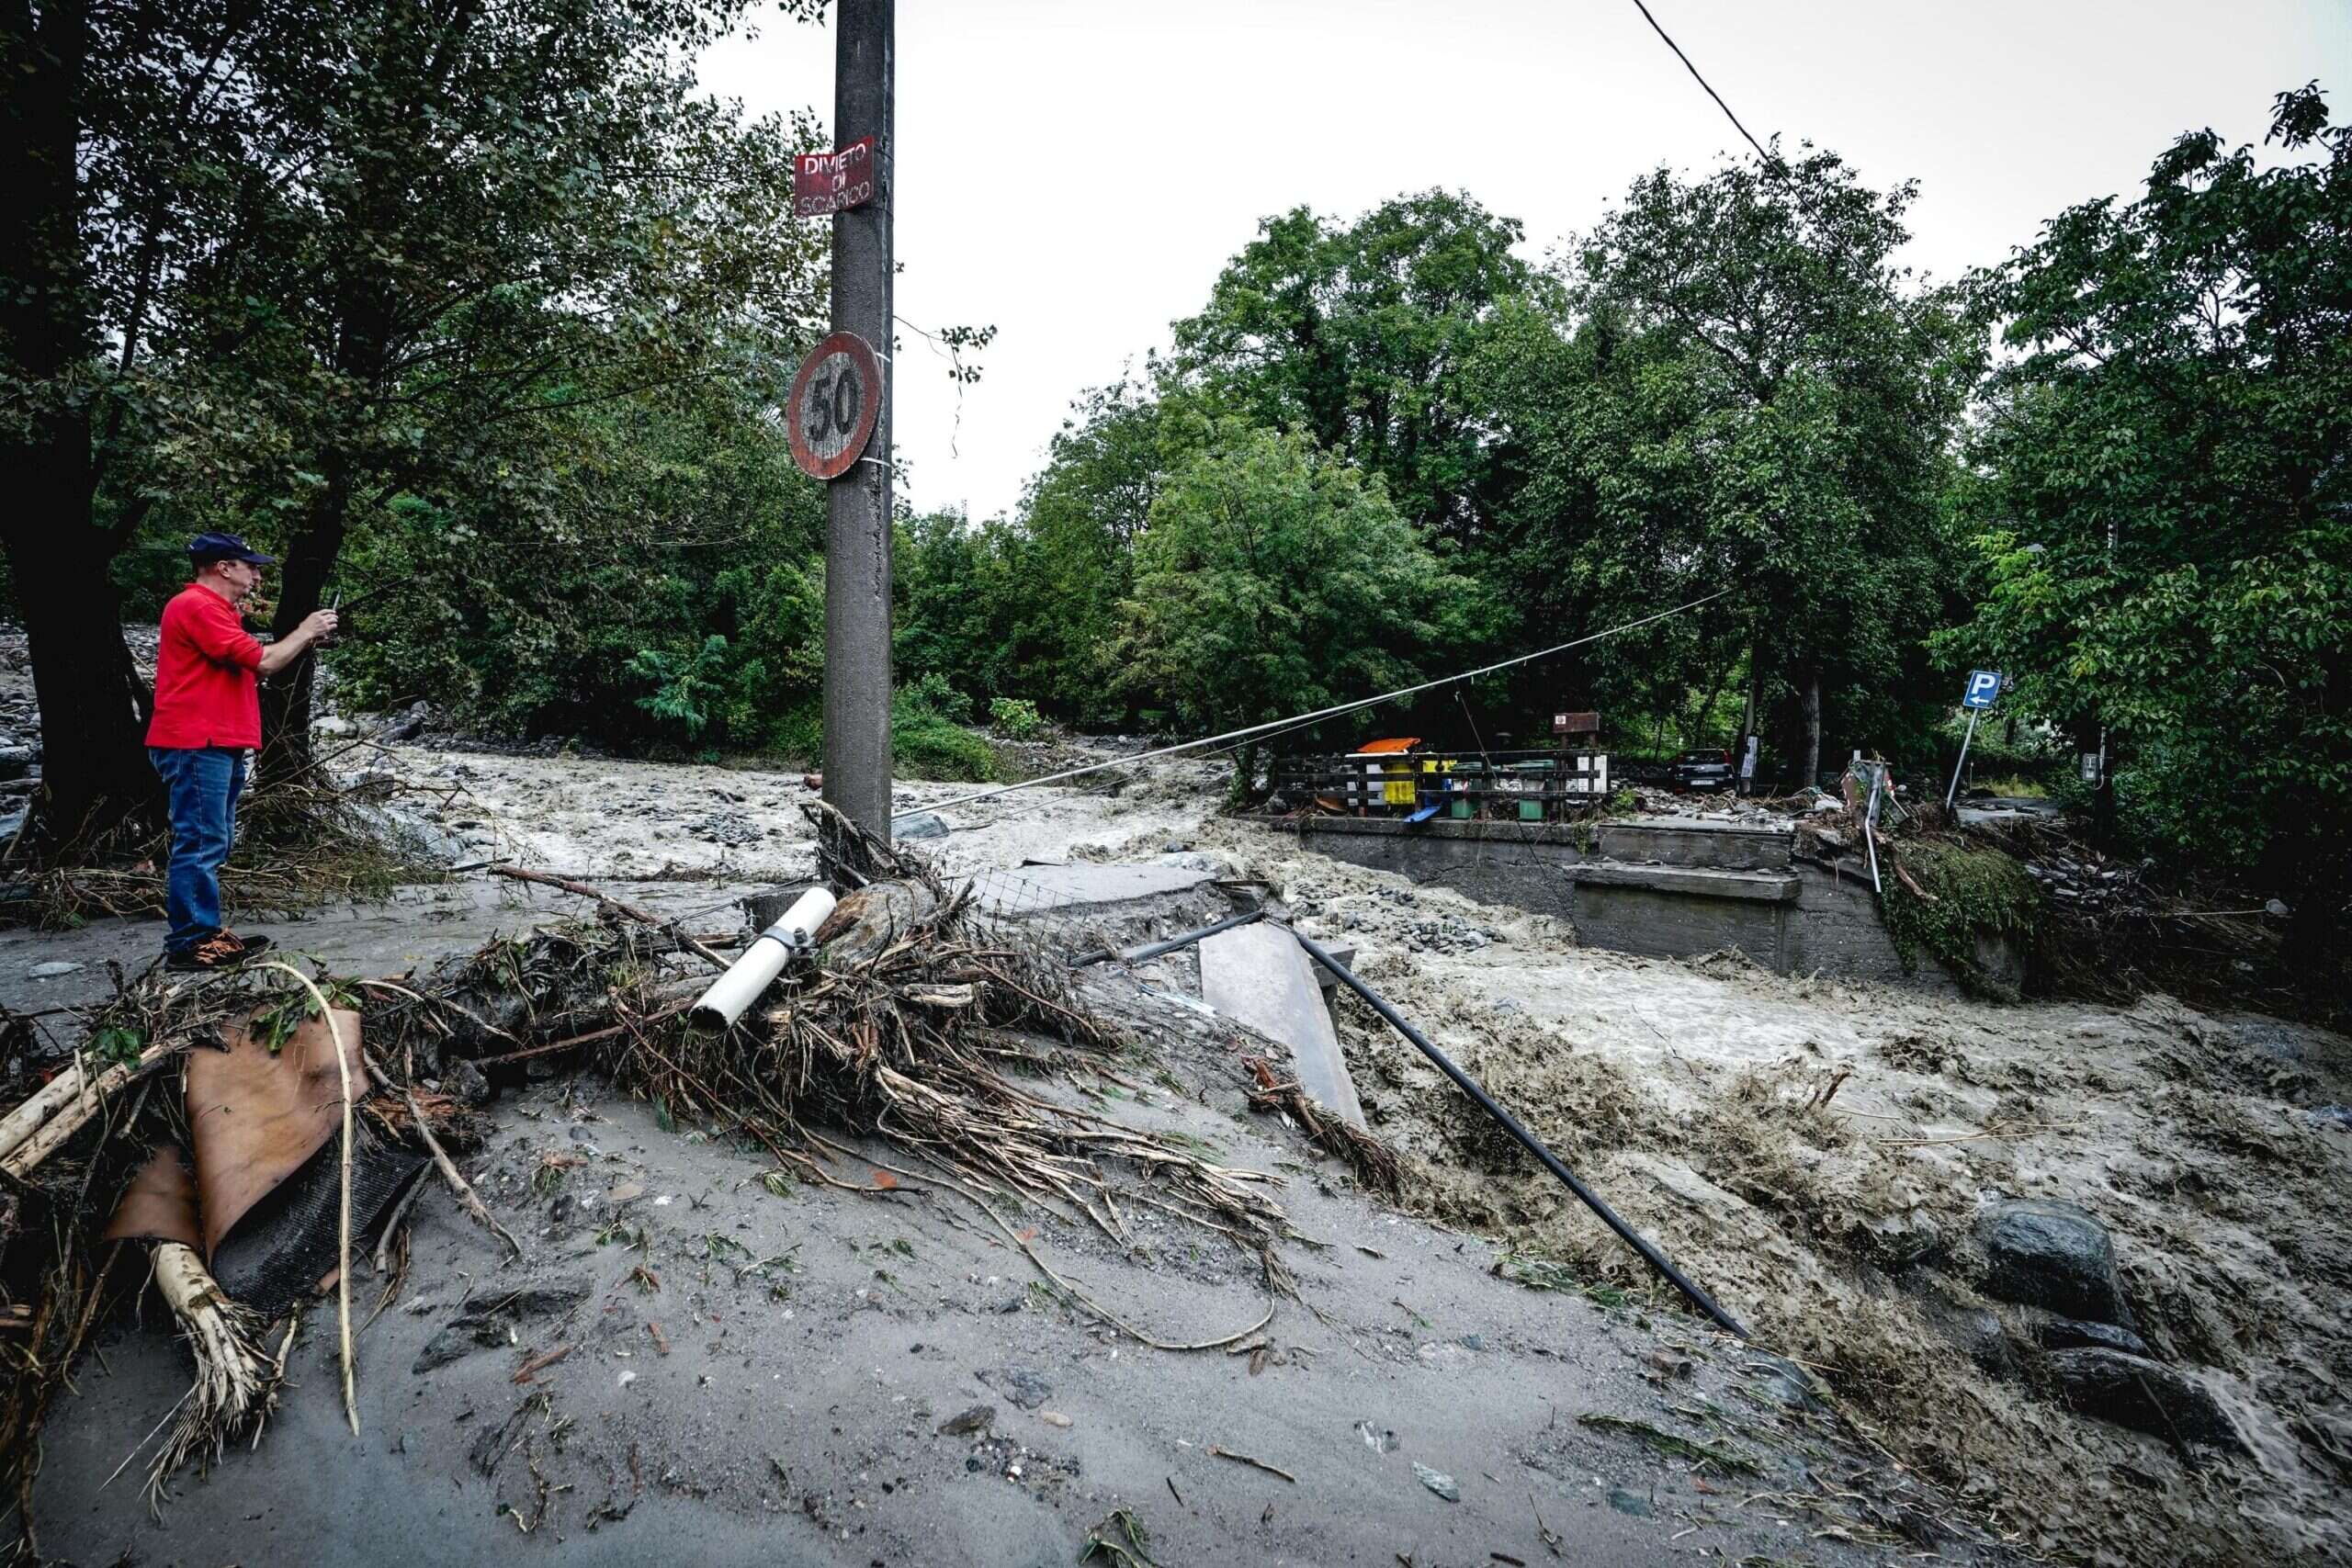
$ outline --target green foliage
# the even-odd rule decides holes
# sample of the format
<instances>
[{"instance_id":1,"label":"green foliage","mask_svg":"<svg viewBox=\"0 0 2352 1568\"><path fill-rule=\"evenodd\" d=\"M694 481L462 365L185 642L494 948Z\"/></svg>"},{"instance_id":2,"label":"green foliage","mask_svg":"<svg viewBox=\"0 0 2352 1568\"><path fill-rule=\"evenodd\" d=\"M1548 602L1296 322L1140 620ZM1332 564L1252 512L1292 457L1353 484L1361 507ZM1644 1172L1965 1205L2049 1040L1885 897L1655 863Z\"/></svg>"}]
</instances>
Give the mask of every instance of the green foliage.
<instances>
[{"instance_id":1,"label":"green foliage","mask_svg":"<svg viewBox=\"0 0 2352 1568\"><path fill-rule=\"evenodd\" d=\"M1528 303L1504 311L1476 376L1525 474L1505 508L1485 566L1518 612L1522 643L1546 626L1607 625L1730 585L1731 595L1657 632L1603 648L1568 671L1599 706L1674 710L1694 681L1710 691L1743 662L1787 738L1781 755L1801 773L1815 737L1801 730L1800 699L1818 682L1826 735L1893 747L1906 697L1929 675L1919 644L1943 616L1945 446L1959 417L1976 358L1957 294L1914 286L1893 264L1912 188L1872 191L1830 153L1814 152L1768 167L1734 164L1693 183L1662 170L1642 179L1564 268L1560 309Z\"/></svg>"},{"instance_id":2,"label":"green foliage","mask_svg":"<svg viewBox=\"0 0 2352 1568\"><path fill-rule=\"evenodd\" d=\"M936 674L926 674L894 694L891 718L892 745L897 770L908 776L968 782L988 782L998 776L997 758L986 739L965 727L971 719L971 701Z\"/></svg>"},{"instance_id":3,"label":"green foliage","mask_svg":"<svg viewBox=\"0 0 2352 1568\"><path fill-rule=\"evenodd\" d=\"M2326 923L2341 919L2352 810L2352 131L2330 124L2319 93L2281 94L2271 139L2300 157L2270 169L2207 131L2184 136L2156 162L2139 201L2097 200L2060 214L2037 243L1986 276L1986 293L2019 355L1995 376L1962 504L1978 532L1982 592L1973 621L1938 641L1951 663L1994 663L2013 673L2016 709L2073 733L2086 750L2108 731L2118 825L2142 845L2252 871L2288 891L2300 914Z\"/></svg>"},{"instance_id":4,"label":"green foliage","mask_svg":"<svg viewBox=\"0 0 2352 1568\"><path fill-rule=\"evenodd\" d=\"M1383 479L1401 513L1431 534L1470 537L1492 519L1501 475L1467 371L1491 337L1503 301L1550 298L1551 286L1512 253L1525 233L1518 220L1495 216L1466 195L1434 190L1392 200L1342 227L1302 207L1261 223L1259 236L1227 264L1202 313L1174 324L1173 378L1197 391L1212 413L1232 413L1262 427L1304 430L1321 448Z\"/></svg>"},{"instance_id":5,"label":"green foliage","mask_svg":"<svg viewBox=\"0 0 2352 1568\"><path fill-rule=\"evenodd\" d=\"M699 736L711 720L711 709L725 692L727 637L714 634L688 659L657 649L641 649L630 659L629 673L656 683L654 693L637 699L637 705L661 719L682 726L689 739Z\"/></svg>"},{"instance_id":6,"label":"green foliage","mask_svg":"<svg viewBox=\"0 0 2352 1568\"><path fill-rule=\"evenodd\" d=\"M821 491L794 469L757 400L717 386L620 402L583 412L541 453L539 509L489 517L463 496L399 498L347 547L344 579L353 593L376 595L352 608L345 635L328 657L351 705L381 707L430 697L463 724L500 733L581 735L617 749L694 743L754 751L774 742L787 713L817 694L822 669Z\"/></svg>"},{"instance_id":7,"label":"green foliage","mask_svg":"<svg viewBox=\"0 0 2352 1568\"><path fill-rule=\"evenodd\" d=\"M1267 720L1409 681L1430 645L1442 603L1460 586L1388 502L1382 486L1315 448L1305 436L1268 432L1228 420L1209 433L1201 450L1171 473L1155 502L1141 547L1124 653L1131 690L1167 700L1190 726L1212 729Z\"/></svg>"},{"instance_id":8,"label":"green foliage","mask_svg":"<svg viewBox=\"0 0 2352 1568\"><path fill-rule=\"evenodd\" d=\"M99 1063L110 1066L133 1066L147 1047L148 1037L144 1030L120 1025L108 1025L95 1032L87 1047Z\"/></svg>"},{"instance_id":9,"label":"green foliage","mask_svg":"<svg viewBox=\"0 0 2352 1568\"><path fill-rule=\"evenodd\" d=\"M1914 967L1922 952L1939 961L1972 989L2007 1000L2018 999L2015 990L1987 975L1978 958L1979 939L2006 938L2030 955L2041 931L2044 895L2018 861L1997 848L1938 839L1913 839L1885 852L1919 886L1916 895L1890 863L1886 868L1882 903L1886 927L1906 971Z\"/></svg>"},{"instance_id":10,"label":"green foliage","mask_svg":"<svg viewBox=\"0 0 2352 1568\"><path fill-rule=\"evenodd\" d=\"M956 690L944 675L932 671L901 686L894 694L893 716L931 716L951 724L963 725L972 722L974 706L969 696Z\"/></svg>"},{"instance_id":11,"label":"green foliage","mask_svg":"<svg viewBox=\"0 0 2352 1568\"><path fill-rule=\"evenodd\" d=\"M997 696L989 704L989 726L997 733L1010 739L1020 741L1032 740L1044 733L1046 726L1035 704L1024 699Z\"/></svg>"}]
</instances>

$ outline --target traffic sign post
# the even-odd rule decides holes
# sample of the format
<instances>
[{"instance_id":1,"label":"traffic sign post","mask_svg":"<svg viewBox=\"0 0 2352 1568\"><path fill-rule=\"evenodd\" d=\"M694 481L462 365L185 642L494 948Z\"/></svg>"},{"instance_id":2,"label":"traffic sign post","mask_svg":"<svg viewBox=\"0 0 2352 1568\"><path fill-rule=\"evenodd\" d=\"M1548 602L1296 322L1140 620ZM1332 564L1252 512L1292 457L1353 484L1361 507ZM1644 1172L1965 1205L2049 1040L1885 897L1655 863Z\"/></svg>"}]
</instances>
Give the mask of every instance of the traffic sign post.
<instances>
[{"instance_id":1,"label":"traffic sign post","mask_svg":"<svg viewBox=\"0 0 2352 1568\"><path fill-rule=\"evenodd\" d=\"M873 347L854 332L834 332L818 344L804 360L794 379L786 404L789 443L797 465L813 479L830 481L847 472L859 459L873 434L883 400L883 373Z\"/></svg>"},{"instance_id":2,"label":"traffic sign post","mask_svg":"<svg viewBox=\"0 0 2352 1568\"><path fill-rule=\"evenodd\" d=\"M1977 721L1982 712L1993 706L2004 683L2001 671L1975 671L1971 672L1963 695L1962 704L1969 711L1969 723L1946 800L1947 810L1952 807L1959 780L1962 775Z\"/></svg>"},{"instance_id":3,"label":"traffic sign post","mask_svg":"<svg viewBox=\"0 0 2352 1568\"><path fill-rule=\"evenodd\" d=\"M802 197L831 212L831 333L796 377L788 432L797 461L827 483L826 656L823 672L823 800L863 831L885 844L891 839L891 388L876 353L889 353L893 330L894 68L895 0L841 0L831 7L836 32L836 102L832 131L838 152L814 162ZM820 835L820 864L869 874L847 839L829 829Z\"/></svg>"}]
</instances>

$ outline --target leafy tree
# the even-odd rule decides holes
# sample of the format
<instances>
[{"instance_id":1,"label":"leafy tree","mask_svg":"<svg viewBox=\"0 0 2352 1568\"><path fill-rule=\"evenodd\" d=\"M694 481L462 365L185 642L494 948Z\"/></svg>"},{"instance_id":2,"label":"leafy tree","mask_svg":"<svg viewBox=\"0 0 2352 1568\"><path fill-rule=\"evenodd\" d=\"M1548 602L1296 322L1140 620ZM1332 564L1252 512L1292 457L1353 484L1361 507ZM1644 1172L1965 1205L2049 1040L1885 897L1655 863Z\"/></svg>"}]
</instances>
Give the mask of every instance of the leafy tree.
<instances>
[{"instance_id":1,"label":"leafy tree","mask_svg":"<svg viewBox=\"0 0 2352 1568\"><path fill-rule=\"evenodd\" d=\"M1460 539L1476 535L1496 507L1494 450L1481 408L1463 380L1502 302L1546 294L1548 282L1512 253L1524 235L1517 220L1494 216L1466 195L1432 191L1391 200L1343 228L1302 207L1262 223L1259 236L1226 266L1203 312L1175 324L1171 376L1202 390L1217 407L1264 426L1304 430L1326 450L1383 478L1401 512L1422 528Z\"/></svg>"},{"instance_id":2,"label":"leafy tree","mask_svg":"<svg viewBox=\"0 0 2352 1568\"><path fill-rule=\"evenodd\" d=\"M349 702L379 707L428 697L462 723L508 734L582 734L606 745L683 744L757 748L784 712L815 694L821 676L823 498L820 487L795 469L763 397L728 381L707 381L579 410L560 423L529 425L537 437L518 470L529 480L484 494L456 485L402 497L368 520L349 543L337 584L352 594L346 634L328 657ZM654 722L641 704L662 684L655 671L695 668L713 636L724 644L700 669L702 724Z\"/></svg>"},{"instance_id":3,"label":"leafy tree","mask_svg":"<svg viewBox=\"0 0 2352 1568\"><path fill-rule=\"evenodd\" d=\"M301 0L44 6L27 0L0 27L8 62L41 90L9 98L14 156L37 192L30 245L12 260L0 361L20 417L0 435L34 506L0 528L25 614L49 735L46 812L56 840L153 799L107 565L142 526L159 535L228 523L278 547L287 559L275 625L281 633L318 604L345 537L404 509L468 510L492 527L542 498L534 459L548 428L648 388L772 376L811 317L819 237L782 196L788 153L811 130L743 119L734 106L697 96L685 61L738 17L741 0L532 0L489 9L452 0L373 0L331 7ZM307 734L308 667L273 696L266 728L281 743Z\"/></svg>"},{"instance_id":4,"label":"leafy tree","mask_svg":"<svg viewBox=\"0 0 2352 1568\"><path fill-rule=\"evenodd\" d=\"M2013 672L2018 708L2110 746L2113 807L2142 841L2256 872L2290 896L2296 947L2309 957L2341 956L2352 816L2352 129L2331 123L2316 85L2278 96L2270 140L2304 157L2268 170L2207 130L2183 136L2155 162L2141 199L2072 207L1985 282L2018 356L1997 372L1972 454L1977 472L1965 499L1980 535L1986 586L1973 622L1942 640L1953 660L1981 656Z\"/></svg>"},{"instance_id":5,"label":"leafy tree","mask_svg":"<svg viewBox=\"0 0 2352 1568\"><path fill-rule=\"evenodd\" d=\"M1012 561L1004 581L1020 591L1016 607L1003 616L1006 660L997 689L1038 700L1080 722L1113 723L1125 715L1111 660L1122 604L1133 591L1137 547L1165 477L1161 402L1136 383L1124 379L1084 394L1053 440L1047 463L1023 497L1017 536L1004 541Z\"/></svg>"},{"instance_id":6,"label":"leafy tree","mask_svg":"<svg viewBox=\"0 0 2352 1568\"><path fill-rule=\"evenodd\" d=\"M1139 547L1136 587L1122 649L1133 690L1169 704L1194 728L1220 729L1260 723L1408 682L1420 666L1446 600L1460 586L1388 501L1378 479L1368 481L1296 433L1267 431L1229 419L1205 434L1197 452L1167 476ZM1247 789L1253 772L1255 745L1241 750L1236 788Z\"/></svg>"},{"instance_id":7,"label":"leafy tree","mask_svg":"<svg viewBox=\"0 0 2352 1568\"><path fill-rule=\"evenodd\" d=\"M1849 729L1876 729L1897 716L1882 696L1926 676L1922 639L1939 624L1946 448L1977 365L1973 338L1955 290L1917 287L1892 261L1913 188L1872 191L1830 152L1727 166L1695 183L1661 170L1642 179L1574 256L1556 329L1532 309L1505 312L1480 367L1489 401L1521 468L1496 538L1499 579L1535 624L1578 627L1656 609L1726 584L1735 592L1701 620L1675 629L1681 670L1723 671L1743 657L1765 703L1785 693L1794 774L1808 783L1819 768L1825 704L1842 707Z\"/></svg>"}]
</instances>

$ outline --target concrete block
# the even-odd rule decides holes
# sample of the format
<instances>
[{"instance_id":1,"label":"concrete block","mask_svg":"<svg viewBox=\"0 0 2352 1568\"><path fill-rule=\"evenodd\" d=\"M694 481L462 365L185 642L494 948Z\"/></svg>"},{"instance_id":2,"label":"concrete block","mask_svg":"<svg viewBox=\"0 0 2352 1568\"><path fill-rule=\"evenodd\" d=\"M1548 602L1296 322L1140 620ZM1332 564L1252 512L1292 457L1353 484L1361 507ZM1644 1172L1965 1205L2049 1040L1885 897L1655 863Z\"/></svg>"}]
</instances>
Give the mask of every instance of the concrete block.
<instances>
[{"instance_id":1,"label":"concrete block","mask_svg":"<svg viewBox=\"0 0 2352 1568\"><path fill-rule=\"evenodd\" d=\"M1290 1046L1293 1070L1302 1090L1315 1102L1362 1130L1366 1122L1314 974L1315 966L1287 931L1261 922L1217 933L1199 944L1204 999L1218 1011Z\"/></svg>"}]
</instances>

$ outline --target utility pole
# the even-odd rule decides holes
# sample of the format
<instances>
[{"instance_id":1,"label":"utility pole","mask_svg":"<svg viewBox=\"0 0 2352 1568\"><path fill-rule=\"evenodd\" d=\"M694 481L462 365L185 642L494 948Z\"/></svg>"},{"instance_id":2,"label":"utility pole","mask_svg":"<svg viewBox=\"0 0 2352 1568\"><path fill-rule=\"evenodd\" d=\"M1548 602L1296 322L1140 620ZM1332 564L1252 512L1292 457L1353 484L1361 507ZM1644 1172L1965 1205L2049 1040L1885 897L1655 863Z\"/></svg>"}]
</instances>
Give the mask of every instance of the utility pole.
<instances>
[{"instance_id":1,"label":"utility pole","mask_svg":"<svg viewBox=\"0 0 2352 1568\"><path fill-rule=\"evenodd\" d=\"M891 826L891 441L893 284L892 217L895 0L837 0L835 145L874 137L875 198L832 216L831 328L859 334L883 361L882 394L873 434L859 460L827 486L826 653L823 681L823 799L872 836L888 843Z\"/></svg>"}]
</instances>

